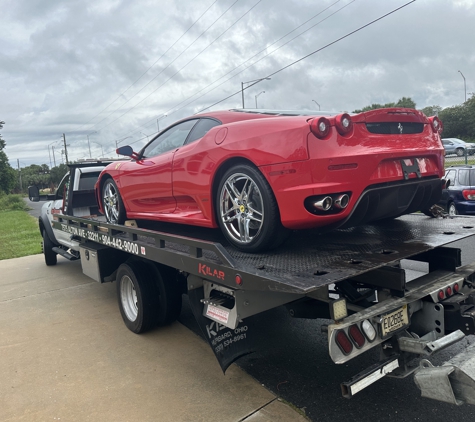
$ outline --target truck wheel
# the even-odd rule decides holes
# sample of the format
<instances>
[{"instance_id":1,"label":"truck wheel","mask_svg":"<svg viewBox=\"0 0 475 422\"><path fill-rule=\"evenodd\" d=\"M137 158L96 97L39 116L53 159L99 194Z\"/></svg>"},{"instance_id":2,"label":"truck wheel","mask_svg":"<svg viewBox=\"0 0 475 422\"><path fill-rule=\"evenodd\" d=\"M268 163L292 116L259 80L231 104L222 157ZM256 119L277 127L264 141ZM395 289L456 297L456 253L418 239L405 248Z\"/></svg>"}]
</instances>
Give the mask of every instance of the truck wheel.
<instances>
[{"instance_id":1,"label":"truck wheel","mask_svg":"<svg viewBox=\"0 0 475 422\"><path fill-rule=\"evenodd\" d=\"M153 276L156 285L158 296L157 321L157 325L161 326L170 324L178 318L181 312L182 304L182 295L181 288L176 275L176 271L173 269L160 264L150 263L149 268L150 272Z\"/></svg>"},{"instance_id":2,"label":"truck wheel","mask_svg":"<svg viewBox=\"0 0 475 422\"><path fill-rule=\"evenodd\" d=\"M162 266L158 268L155 264L142 261L130 261L120 266L117 273L117 292L120 311L125 324L133 333L141 333L149 330L158 325L165 325L175 321L181 310L181 295L178 284L174 282L172 270Z\"/></svg>"},{"instance_id":3,"label":"truck wheel","mask_svg":"<svg viewBox=\"0 0 475 422\"><path fill-rule=\"evenodd\" d=\"M46 265L48 266L52 266L57 264L57 254L51 249L55 246L53 243L50 239L46 231L44 230L43 229L42 236L43 237L42 244L42 248Z\"/></svg>"},{"instance_id":4,"label":"truck wheel","mask_svg":"<svg viewBox=\"0 0 475 422\"><path fill-rule=\"evenodd\" d=\"M278 206L271 188L259 170L249 165L241 164L230 168L223 176L218 188L216 199L217 221L224 235L230 243L238 249L247 252L256 252L277 247L285 240L290 232L282 226Z\"/></svg>"},{"instance_id":5,"label":"truck wheel","mask_svg":"<svg viewBox=\"0 0 475 422\"><path fill-rule=\"evenodd\" d=\"M105 182L102 191L102 203L106 218L109 223L118 224L122 224L125 222L126 216L125 208L117 186L113 180L109 178Z\"/></svg>"}]
</instances>

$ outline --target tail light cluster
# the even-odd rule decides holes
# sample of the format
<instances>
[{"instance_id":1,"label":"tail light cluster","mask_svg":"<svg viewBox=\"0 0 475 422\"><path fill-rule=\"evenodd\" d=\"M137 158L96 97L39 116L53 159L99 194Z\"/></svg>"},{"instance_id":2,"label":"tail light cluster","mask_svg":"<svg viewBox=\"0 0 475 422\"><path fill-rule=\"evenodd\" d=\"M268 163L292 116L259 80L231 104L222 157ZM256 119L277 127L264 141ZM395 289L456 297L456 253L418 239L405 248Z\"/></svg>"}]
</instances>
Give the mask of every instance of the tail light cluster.
<instances>
[{"instance_id":1,"label":"tail light cluster","mask_svg":"<svg viewBox=\"0 0 475 422\"><path fill-rule=\"evenodd\" d=\"M331 132L332 125L337 131L340 135L345 136L351 134L353 130L353 123L351 117L348 113L344 113L339 115L330 117L322 117L316 118L310 121L310 130L317 138L322 139L326 138Z\"/></svg>"},{"instance_id":2,"label":"tail light cluster","mask_svg":"<svg viewBox=\"0 0 475 422\"><path fill-rule=\"evenodd\" d=\"M434 116L433 117L429 117L429 121L432 129L434 133L442 133L443 129L443 125L441 121L438 117Z\"/></svg>"},{"instance_id":3,"label":"tail light cluster","mask_svg":"<svg viewBox=\"0 0 475 422\"><path fill-rule=\"evenodd\" d=\"M462 193L463 197L467 200L475 200L475 190L463 190Z\"/></svg>"},{"instance_id":4,"label":"tail light cluster","mask_svg":"<svg viewBox=\"0 0 475 422\"><path fill-rule=\"evenodd\" d=\"M444 287L446 288L440 289L437 293L437 297L439 300L443 300L450 297L459 292L460 288L460 287L459 283L455 283L455 284Z\"/></svg>"},{"instance_id":5,"label":"tail light cluster","mask_svg":"<svg viewBox=\"0 0 475 422\"><path fill-rule=\"evenodd\" d=\"M377 332L372 323L368 320L365 320L360 323L356 323L350 326L346 329L342 329L338 331L335 337L336 343L344 355L349 355L355 348L360 349L368 342L370 343L374 341L377 336Z\"/></svg>"}]
</instances>

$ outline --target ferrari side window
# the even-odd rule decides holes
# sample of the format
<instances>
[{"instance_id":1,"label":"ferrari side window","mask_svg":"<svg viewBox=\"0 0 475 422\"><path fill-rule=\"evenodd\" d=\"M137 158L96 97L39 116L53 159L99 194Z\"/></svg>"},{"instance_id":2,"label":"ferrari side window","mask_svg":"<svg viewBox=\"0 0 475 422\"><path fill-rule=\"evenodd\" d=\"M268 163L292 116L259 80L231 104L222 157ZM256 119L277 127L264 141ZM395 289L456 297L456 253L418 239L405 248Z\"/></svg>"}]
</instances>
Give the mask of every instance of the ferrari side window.
<instances>
[{"instance_id":1,"label":"ferrari side window","mask_svg":"<svg viewBox=\"0 0 475 422\"><path fill-rule=\"evenodd\" d=\"M172 127L155 139L142 150L142 158L150 158L171 150L181 147L184 143L193 126L197 123L198 119L194 119L183 122Z\"/></svg>"},{"instance_id":2,"label":"ferrari side window","mask_svg":"<svg viewBox=\"0 0 475 422\"><path fill-rule=\"evenodd\" d=\"M206 118L202 118L193 128L187 140L186 139L186 144L189 144L201 138L211 129L216 126L221 125L221 122L211 119Z\"/></svg>"}]
</instances>

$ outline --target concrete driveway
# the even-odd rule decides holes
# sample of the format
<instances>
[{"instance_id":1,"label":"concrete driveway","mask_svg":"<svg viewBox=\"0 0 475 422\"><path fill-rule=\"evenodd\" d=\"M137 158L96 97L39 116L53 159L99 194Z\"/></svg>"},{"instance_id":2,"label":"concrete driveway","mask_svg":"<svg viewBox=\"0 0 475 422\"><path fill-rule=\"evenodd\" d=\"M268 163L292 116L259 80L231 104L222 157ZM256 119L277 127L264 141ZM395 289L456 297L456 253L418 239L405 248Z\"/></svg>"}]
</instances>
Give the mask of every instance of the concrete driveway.
<instances>
[{"instance_id":1,"label":"concrete driveway","mask_svg":"<svg viewBox=\"0 0 475 422\"><path fill-rule=\"evenodd\" d=\"M280 400L234 364L224 375L207 344L193 333L179 323L142 335L133 334L123 324L116 301L115 284L100 285L82 274L79 262L70 262L60 259L55 267L46 267L42 254L28 257L0 261L0 421L194 421L236 421L257 422L268 421L305 422L305 418Z\"/></svg>"}]
</instances>

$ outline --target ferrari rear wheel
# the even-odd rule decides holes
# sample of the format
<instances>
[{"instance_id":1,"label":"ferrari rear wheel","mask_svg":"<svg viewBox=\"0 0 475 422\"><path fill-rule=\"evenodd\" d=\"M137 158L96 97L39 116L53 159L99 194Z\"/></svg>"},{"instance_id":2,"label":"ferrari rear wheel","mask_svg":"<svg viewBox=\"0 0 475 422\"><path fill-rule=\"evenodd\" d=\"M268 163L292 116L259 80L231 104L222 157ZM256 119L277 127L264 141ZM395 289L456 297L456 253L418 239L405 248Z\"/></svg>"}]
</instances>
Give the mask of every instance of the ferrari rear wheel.
<instances>
[{"instance_id":1,"label":"ferrari rear wheel","mask_svg":"<svg viewBox=\"0 0 475 422\"><path fill-rule=\"evenodd\" d=\"M257 169L249 165L245 164L231 167L224 175L219 185L216 200L216 206L220 228L227 239L234 247L246 252L256 252L277 247L285 240L289 233L281 224L278 206L271 188L266 180Z\"/></svg>"},{"instance_id":2,"label":"ferrari rear wheel","mask_svg":"<svg viewBox=\"0 0 475 422\"><path fill-rule=\"evenodd\" d=\"M107 179L104 184L102 191L102 203L104 211L106 218L109 223L118 224L123 224L126 218L125 208L121 197L116 184L112 179Z\"/></svg>"}]
</instances>

